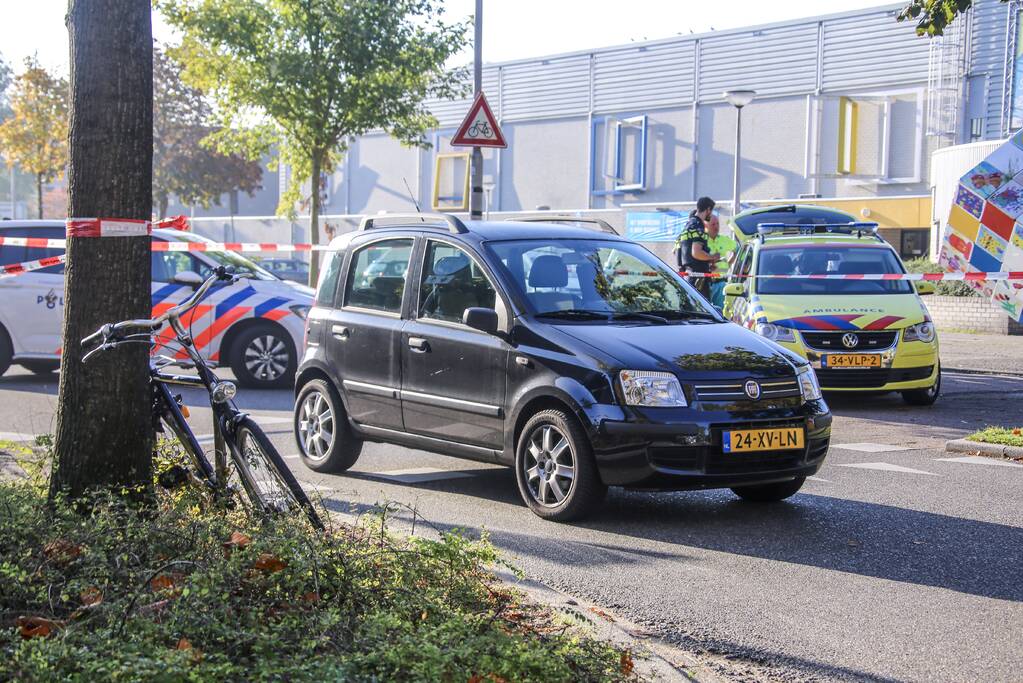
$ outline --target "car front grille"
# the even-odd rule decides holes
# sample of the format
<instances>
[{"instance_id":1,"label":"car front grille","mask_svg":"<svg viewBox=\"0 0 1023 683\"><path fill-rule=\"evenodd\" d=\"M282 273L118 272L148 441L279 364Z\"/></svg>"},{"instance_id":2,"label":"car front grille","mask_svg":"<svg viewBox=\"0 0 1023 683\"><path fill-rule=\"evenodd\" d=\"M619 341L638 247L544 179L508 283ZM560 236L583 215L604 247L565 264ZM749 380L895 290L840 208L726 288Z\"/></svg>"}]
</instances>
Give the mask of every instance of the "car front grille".
<instances>
[{"instance_id":1,"label":"car front grille","mask_svg":"<svg viewBox=\"0 0 1023 683\"><path fill-rule=\"evenodd\" d=\"M926 379L931 375L934 365L911 368L881 369L817 369L816 372L820 385L824 389L879 388L889 383L911 381Z\"/></svg>"},{"instance_id":2,"label":"car front grille","mask_svg":"<svg viewBox=\"0 0 1023 683\"><path fill-rule=\"evenodd\" d=\"M898 330L870 331L852 330L854 331L841 331L819 332L803 331L801 334L805 344L814 350L836 352L861 351L876 351L890 348L896 343L898 336ZM856 337L857 345L850 347L843 344L843 337L850 333Z\"/></svg>"},{"instance_id":3,"label":"car front grille","mask_svg":"<svg viewBox=\"0 0 1023 683\"><path fill-rule=\"evenodd\" d=\"M692 385L696 400L701 401L718 402L751 401L744 388L745 380L741 381L707 382ZM798 381L794 378L768 378L760 379L752 378L760 385L760 397L756 400L767 399L776 399L802 396Z\"/></svg>"}]
</instances>

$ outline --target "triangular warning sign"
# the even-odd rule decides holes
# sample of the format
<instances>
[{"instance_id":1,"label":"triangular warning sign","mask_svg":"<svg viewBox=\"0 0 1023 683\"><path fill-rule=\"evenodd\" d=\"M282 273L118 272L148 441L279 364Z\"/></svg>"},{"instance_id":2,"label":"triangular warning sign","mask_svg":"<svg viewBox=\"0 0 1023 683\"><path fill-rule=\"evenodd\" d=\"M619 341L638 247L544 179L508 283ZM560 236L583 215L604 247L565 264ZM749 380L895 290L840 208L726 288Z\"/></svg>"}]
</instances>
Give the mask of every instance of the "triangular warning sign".
<instances>
[{"instance_id":1,"label":"triangular warning sign","mask_svg":"<svg viewBox=\"0 0 1023 683\"><path fill-rule=\"evenodd\" d=\"M470 146L507 148L507 144L500 130L482 90L476 97L466 117L450 142L450 146Z\"/></svg>"}]
</instances>

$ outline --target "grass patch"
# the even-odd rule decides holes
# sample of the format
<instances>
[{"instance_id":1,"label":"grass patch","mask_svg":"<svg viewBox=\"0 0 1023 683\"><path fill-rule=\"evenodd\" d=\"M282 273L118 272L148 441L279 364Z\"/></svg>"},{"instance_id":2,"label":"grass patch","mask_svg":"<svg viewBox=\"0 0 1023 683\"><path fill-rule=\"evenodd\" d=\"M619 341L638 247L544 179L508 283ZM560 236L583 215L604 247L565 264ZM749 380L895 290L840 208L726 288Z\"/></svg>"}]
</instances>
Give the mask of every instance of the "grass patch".
<instances>
[{"instance_id":1,"label":"grass patch","mask_svg":"<svg viewBox=\"0 0 1023 683\"><path fill-rule=\"evenodd\" d=\"M49 507L39 477L0 480L0 680L39 681L157 680L162 681L475 681L634 681L632 655L593 638L498 583L487 569L500 559L487 539L473 540L455 533L441 533L438 540L390 535L381 516L349 526L333 522L327 534L316 533L300 518L255 519L242 509L217 509L204 493L193 490L157 491L155 508L138 509L111 495L91 499L84 514L64 505Z\"/></svg>"},{"instance_id":2,"label":"grass patch","mask_svg":"<svg viewBox=\"0 0 1023 683\"><path fill-rule=\"evenodd\" d=\"M967 440L1006 446L1010 446L1023 447L1023 428L1018 427L1014 428L1010 428L993 426L989 426L966 437Z\"/></svg>"}]
</instances>

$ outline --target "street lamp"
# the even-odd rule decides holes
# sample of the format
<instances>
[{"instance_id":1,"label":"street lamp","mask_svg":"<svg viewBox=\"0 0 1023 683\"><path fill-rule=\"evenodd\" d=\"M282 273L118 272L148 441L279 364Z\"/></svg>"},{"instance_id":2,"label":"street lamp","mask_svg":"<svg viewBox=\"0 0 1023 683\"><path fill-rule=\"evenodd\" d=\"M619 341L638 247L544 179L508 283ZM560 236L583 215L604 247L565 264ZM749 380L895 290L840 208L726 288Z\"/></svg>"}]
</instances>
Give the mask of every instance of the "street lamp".
<instances>
[{"instance_id":1,"label":"street lamp","mask_svg":"<svg viewBox=\"0 0 1023 683\"><path fill-rule=\"evenodd\" d=\"M740 172L741 150L741 114L742 108L752 102L756 94L755 90L737 89L723 92L723 96L737 111L734 162L733 203L733 216L738 214L740 210Z\"/></svg>"}]
</instances>

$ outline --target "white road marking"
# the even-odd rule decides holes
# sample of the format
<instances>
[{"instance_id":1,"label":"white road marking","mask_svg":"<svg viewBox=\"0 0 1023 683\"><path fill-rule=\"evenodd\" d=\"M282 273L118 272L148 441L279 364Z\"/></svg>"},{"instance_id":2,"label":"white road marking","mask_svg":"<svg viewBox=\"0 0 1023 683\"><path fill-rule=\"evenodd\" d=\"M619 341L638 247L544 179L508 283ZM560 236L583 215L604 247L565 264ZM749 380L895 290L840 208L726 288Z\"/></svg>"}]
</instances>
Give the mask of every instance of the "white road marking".
<instances>
[{"instance_id":1,"label":"white road marking","mask_svg":"<svg viewBox=\"0 0 1023 683\"><path fill-rule=\"evenodd\" d=\"M360 472L363 476L411 484L441 480L472 477L474 473L462 471L453 471L434 468L414 468L402 470L394 470L383 472Z\"/></svg>"},{"instance_id":2,"label":"white road marking","mask_svg":"<svg viewBox=\"0 0 1023 683\"><path fill-rule=\"evenodd\" d=\"M297 459L301 457L299 454L285 454L287 455L282 455L283 458L288 459Z\"/></svg>"},{"instance_id":3,"label":"white road marking","mask_svg":"<svg viewBox=\"0 0 1023 683\"><path fill-rule=\"evenodd\" d=\"M266 416L262 415L251 415L252 418L258 423L262 425L281 424L291 424L293 421L293 417Z\"/></svg>"},{"instance_id":4,"label":"white road marking","mask_svg":"<svg viewBox=\"0 0 1023 683\"><path fill-rule=\"evenodd\" d=\"M937 474L915 469L892 464L883 462L872 462L870 463L836 464L835 467L845 467L886 471L904 473L920 474L932 476L942 476Z\"/></svg>"},{"instance_id":5,"label":"white road marking","mask_svg":"<svg viewBox=\"0 0 1023 683\"><path fill-rule=\"evenodd\" d=\"M808 480L831 484L833 482L829 480L820 477L814 476L807 476L806 479Z\"/></svg>"},{"instance_id":6,"label":"white road marking","mask_svg":"<svg viewBox=\"0 0 1023 683\"><path fill-rule=\"evenodd\" d=\"M1023 468L1023 464L1005 461L990 457L976 456L965 456L961 457L941 458L936 459L937 461L948 462L956 462L980 465L989 465L1006 467Z\"/></svg>"},{"instance_id":7,"label":"white road marking","mask_svg":"<svg viewBox=\"0 0 1023 683\"><path fill-rule=\"evenodd\" d=\"M313 483L305 481L301 481L303 488L311 488L317 491L336 491L335 487L327 486Z\"/></svg>"},{"instance_id":8,"label":"white road marking","mask_svg":"<svg viewBox=\"0 0 1023 683\"><path fill-rule=\"evenodd\" d=\"M899 451L915 450L911 447L886 444L867 442L856 442L858 443L838 444L832 444L830 448L835 448L870 453L893 452Z\"/></svg>"},{"instance_id":9,"label":"white road marking","mask_svg":"<svg viewBox=\"0 0 1023 683\"><path fill-rule=\"evenodd\" d=\"M0 440L18 442L34 442L37 435L17 432L0 432Z\"/></svg>"}]
</instances>

